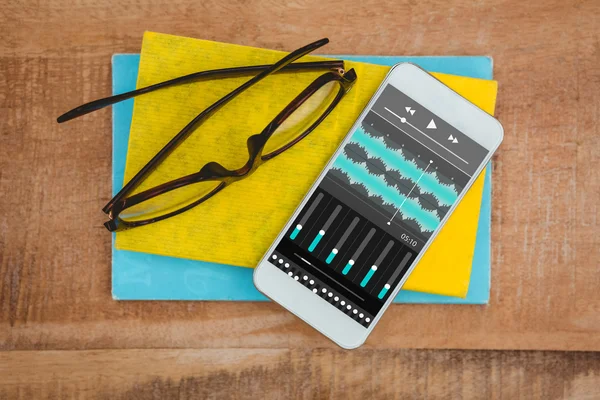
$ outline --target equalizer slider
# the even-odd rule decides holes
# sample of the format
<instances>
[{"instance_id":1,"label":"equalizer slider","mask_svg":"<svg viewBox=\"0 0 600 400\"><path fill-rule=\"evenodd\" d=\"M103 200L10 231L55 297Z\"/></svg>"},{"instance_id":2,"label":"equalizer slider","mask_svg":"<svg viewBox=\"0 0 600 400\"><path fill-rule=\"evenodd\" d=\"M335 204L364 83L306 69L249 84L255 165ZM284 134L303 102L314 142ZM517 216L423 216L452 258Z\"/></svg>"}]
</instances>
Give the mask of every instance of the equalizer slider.
<instances>
[{"instance_id":1,"label":"equalizer slider","mask_svg":"<svg viewBox=\"0 0 600 400\"><path fill-rule=\"evenodd\" d=\"M375 233L376 232L375 228L371 228L366 237L365 237L360 245L346 265L342 272L343 275L347 275L358 258L371 239Z\"/></svg>"},{"instance_id":2,"label":"equalizer slider","mask_svg":"<svg viewBox=\"0 0 600 400\"><path fill-rule=\"evenodd\" d=\"M326 263L329 264L331 263L338 253L338 252L344 244L360 220L358 217L355 217L340 239L330 253L326 260Z\"/></svg>"},{"instance_id":3,"label":"equalizer slider","mask_svg":"<svg viewBox=\"0 0 600 400\"><path fill-rule=\"evenodd\" d=\"M383 261L393 246L394 245L394 241L390 240L386 246L383 251L376 260L376 261L369 270L363 279L360 284L361 287L365 287L368 283L369 281L377 270L378 266L380 266Z\"/></svg>"},{"instance_id":4,"label":"equalizer slider","mask_svg":"<svg viewBox=\"0 0 600 400\"><path fill-rule=\"evenodd\" d=\"M293 241L295 239L303 227L310 216L314 211L324 196L323 193L319 193L305 214L302 218L300 222L295 228L290 237Z\"/></svg>"},{"instance_id":5,"label":"equalizer slider","mask_svg":"<svg viewBox=\"0 0 600 400\"><path fill-rule=\"evenodd\" d=\"M308 249L310 253L311 252L315 249L318 244L326 233L330 226L337 217L342 208L342 206L338 205L330 216L325 223L322 228L315 237L310 245Z\"/></svg>"},{"instance_id":6,"label":"equalizer slider","mask_svg":"<svg viewBox=\"0 0 600 400\"><path fill-rule=\"evenodd\" d=\"M401 262L388 281L384 286L380 292L378 296L379 299L383 299L395 281L402 272L410 259L412 255L411 253L407 253L403 258Z\"/></svg>"}]
</instances>

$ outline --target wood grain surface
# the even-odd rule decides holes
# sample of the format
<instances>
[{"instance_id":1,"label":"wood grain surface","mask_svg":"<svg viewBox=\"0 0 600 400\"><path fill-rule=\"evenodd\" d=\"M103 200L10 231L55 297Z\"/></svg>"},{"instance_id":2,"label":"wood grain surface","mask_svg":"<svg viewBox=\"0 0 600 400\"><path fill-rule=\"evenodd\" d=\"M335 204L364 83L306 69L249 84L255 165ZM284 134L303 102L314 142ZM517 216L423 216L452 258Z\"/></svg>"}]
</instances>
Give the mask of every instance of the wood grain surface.
<instances>
[{"instance_id":1,"label":"wood grain surface","mask_svg":"<svg viewBox=\"0 0 600 400\"><path fill-rule=\"evenodd\" d=\"M556 350L600 350L600 5L599 1L441 0L400 2L307 0L288 1L82 0L0 1L0 396L31 398L31 392L51 397L76 397L77 390L110 398L181 397L225 398L265 393L270 397L332 397L332 392L360 397L415 397L516 398L594 397L591 389L599 386L600 364L595 353L577 353L401 350L405 348ZM499 88L497 115L505 127L505 140L494 160L492 234L492 292L489 306L392 305L362 350L350 353L341 350L276 305L259 303L114 302L110 294L110 236L102 226L101 208L110 198L111 142L111 114L108 109L60 126L54 122L58 115L76 105L111 93L111 54L139 51L143 30L148 30L290 51L321 36L331 38L326 53L433 55L491 55Z\"/></svg>"},{"instance_id":2,"label":"wood grain surface","mask_svg":"<svg viewBox=\"0 0 600 400\"><path fill-rule=\"evenodd\" d=\"M0 398L31 400L40 398L163 399L301 399L508 399L598 399L598 390L600 353L570 352L544 352L429 350L359 350L351 352L331 349L259 349L133 350L53 351L16 351L0 353Z\"/></svg>"}]
</instances>

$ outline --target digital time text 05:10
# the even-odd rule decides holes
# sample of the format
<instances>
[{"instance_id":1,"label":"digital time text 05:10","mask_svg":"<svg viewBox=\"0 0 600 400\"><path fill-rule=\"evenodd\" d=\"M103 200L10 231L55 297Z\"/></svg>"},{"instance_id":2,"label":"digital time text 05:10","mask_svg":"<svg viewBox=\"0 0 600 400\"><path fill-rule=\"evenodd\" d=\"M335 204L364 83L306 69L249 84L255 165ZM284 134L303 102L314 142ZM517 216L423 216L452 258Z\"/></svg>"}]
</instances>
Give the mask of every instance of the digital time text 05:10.
<instances>
[{"instance_id":1,"label":"digital time text 05:10","mask_svg":"<svg viewBox=\"0 0 600 400\"><path fill-rule=\"evenodd\" d=\"M401 235L401 239L408 244L413 247L415 247L418 243L416 240L411 238L409 234L404 233Z\"/></svg>"}]
</instances>

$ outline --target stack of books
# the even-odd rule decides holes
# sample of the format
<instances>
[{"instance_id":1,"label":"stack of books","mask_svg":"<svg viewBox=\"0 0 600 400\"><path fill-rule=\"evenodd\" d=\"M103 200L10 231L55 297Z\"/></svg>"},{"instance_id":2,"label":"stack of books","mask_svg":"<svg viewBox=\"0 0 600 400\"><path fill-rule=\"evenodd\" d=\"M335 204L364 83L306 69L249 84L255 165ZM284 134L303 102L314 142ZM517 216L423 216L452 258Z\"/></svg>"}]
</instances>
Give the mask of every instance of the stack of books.
<instances>
[{"instance_id":1,"label":"stack of books","mask_svg":"<svg viewBox=\"0 0 600 400\"><path fill-rule=\"evenodd\" d=\"M327 57L346 60L346 67L357 70L358 80L351 92L317 130L295 147L262 167L260 172L224 191L210 201L174 218L115 234L113 238L112 265L112 293L115 300L185 300L268 301L252 284L252 269L276 236L379 85L391 65L401 62L412 62L433 73L443 82L489 113L493 115L498 84L492 80L493 64L489 57L426 57L338 55L305 57L307 61ZM469 191L412 274L395 301L402 303L440 303L485 304L489 301L490 276L491 169L490 165ZM115 105L113 109L113 193L117 192L167 141L204 108L248 78L235 78L197 83L160 91ZM204 124L154 172L141 189L197 171L205 162L214 160L232 168L245 161L247 137L261 129L277 110L273 96L295 95L314 78L309 74L272 76L260 83L252 93L240 96ZM141 54L118 54L113 57L113 93L117 94L197 71L274 62L282 56L282 52L148 32L144 36Z\"/></svg>"}]
</instances>

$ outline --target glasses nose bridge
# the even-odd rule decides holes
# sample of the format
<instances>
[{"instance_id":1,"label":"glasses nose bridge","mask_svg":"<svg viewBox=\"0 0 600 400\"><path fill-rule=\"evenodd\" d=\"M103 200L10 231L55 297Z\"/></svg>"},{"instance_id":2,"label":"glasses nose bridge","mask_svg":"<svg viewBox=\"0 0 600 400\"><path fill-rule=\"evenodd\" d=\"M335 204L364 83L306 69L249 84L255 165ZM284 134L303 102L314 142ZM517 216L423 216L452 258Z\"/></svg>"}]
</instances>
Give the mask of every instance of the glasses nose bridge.
<instances>
[{"instance_id":1,"label":"glasses nose bridge","mask_svg":"<svg viewBox=\"0 0 600 400\"><path fill-rule=\"evenodd\" d=\"M256 154L257 155L252 154L248 160L245 165L238 169L233 172L233 179L236 181L251 176L258 168L262 163L261 156L260 158L260 153Z\"/></svg>"},{"instance_id":2,"label":"glasses nose bridge","mask_svg":"<svg viewBox=\"0 0 600 400\"><path fill-rule=\"evenodd\" d=\"M260 166L263 162L261 155L262 155L262 147L258 152L252 155L251 156L247 164L249 167L248 171L246 173L247 176L251 176Z\"/></svg>"}]
</instances>

